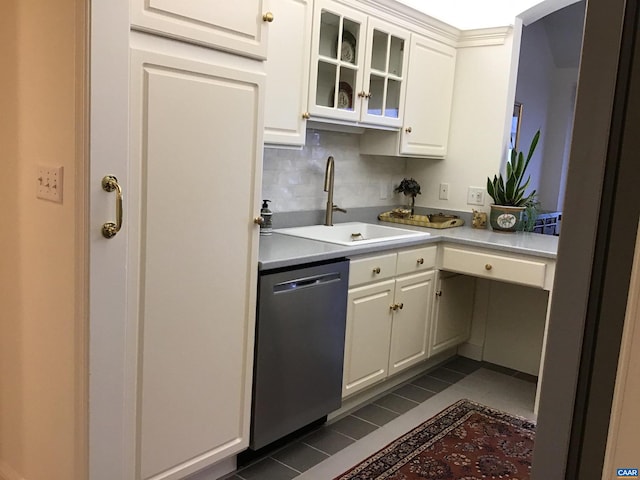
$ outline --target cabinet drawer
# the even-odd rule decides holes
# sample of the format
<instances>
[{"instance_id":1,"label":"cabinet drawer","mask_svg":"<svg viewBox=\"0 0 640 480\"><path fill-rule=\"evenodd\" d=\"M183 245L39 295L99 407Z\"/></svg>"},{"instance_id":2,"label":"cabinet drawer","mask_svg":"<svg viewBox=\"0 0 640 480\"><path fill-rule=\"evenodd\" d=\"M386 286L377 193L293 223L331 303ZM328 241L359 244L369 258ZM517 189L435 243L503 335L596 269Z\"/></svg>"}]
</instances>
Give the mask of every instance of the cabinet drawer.
<instances>
[{"instance_id":1,"label":"cabinet drawer","mask_svg":"<svg viewBox=\"0 0 640 480\"><path fill-rule=\"evenodd\" d=\"M395 277L397 254L393 253L373 257L359 258L350 261L349 283L349 287L374 281Z\"/></svg>"},{"instance_id":2,"label":"cabinet drawer","mask_svg":"<svg viewBox=\"0 0 640 480\"><path fill-rule=\"evenodd\" d=\"M400 275L409 273L413 273L434 268L436 264L436 258L437 246L431 246L427 247L398 252L397 269L397 274Z\"/></svg>"},{"instance_id":3,"label":"cabinet drawer","mask_svg":"<svg viewBox=\"0 0 640 480\"><path fill-rule=\"evenodd\" d=\"M448 247L443 247L442 269L469 274L470 275L543 288L545 282L546 264L542 262L480 252Z\"/></svg>"}]
</instances>

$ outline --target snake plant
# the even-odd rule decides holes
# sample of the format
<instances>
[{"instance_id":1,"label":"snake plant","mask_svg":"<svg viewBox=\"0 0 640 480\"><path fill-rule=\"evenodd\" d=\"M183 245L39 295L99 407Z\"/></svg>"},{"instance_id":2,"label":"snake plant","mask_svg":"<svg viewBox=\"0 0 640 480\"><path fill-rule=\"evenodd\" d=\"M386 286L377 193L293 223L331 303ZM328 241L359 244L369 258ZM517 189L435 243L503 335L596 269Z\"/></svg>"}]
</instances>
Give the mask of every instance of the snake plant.
<instances>
[{"instance_id":1,"label":"snake plant","mask_svg":"<svg viewBox=\"0 0 640 480\"><path fill-rule=\"evenodd\" d=\"M525 207L533 201L536 194L536 190L525 196L525 191L530 182L530 175L524 182L525 173L540 137L540 130L538 130L534 136L530 145L527 157L525 158L522 151L518 152L515 148L511 152L511 157L506 166L506 182L501 173L499 176L494 175L493 180L489 177L487 179L487 192L493 199L496 205L521 207Z\"/></svg>"}]
</instances>

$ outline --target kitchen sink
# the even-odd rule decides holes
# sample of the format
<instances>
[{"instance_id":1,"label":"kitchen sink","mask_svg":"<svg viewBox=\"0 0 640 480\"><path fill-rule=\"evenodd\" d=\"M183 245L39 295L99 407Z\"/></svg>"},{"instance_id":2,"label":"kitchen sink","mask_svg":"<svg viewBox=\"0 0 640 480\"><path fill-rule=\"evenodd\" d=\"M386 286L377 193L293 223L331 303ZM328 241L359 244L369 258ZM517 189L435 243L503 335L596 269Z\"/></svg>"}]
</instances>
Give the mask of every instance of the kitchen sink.
<instances>
[{"instance_id":1,"label":"kitchen sink","mask_svg":"<svg viewBox=\"0 0 640 480\"><path fill-rule=\"evenodd\" d=\"M357 222L339 223L333 226L317 225L278 229L273 231L277 233L315 240L347 246L352 246L375 243L399 239L420 238L430 237L430 233L416 231L393 227Z\"/></svg>"}]
</instances>

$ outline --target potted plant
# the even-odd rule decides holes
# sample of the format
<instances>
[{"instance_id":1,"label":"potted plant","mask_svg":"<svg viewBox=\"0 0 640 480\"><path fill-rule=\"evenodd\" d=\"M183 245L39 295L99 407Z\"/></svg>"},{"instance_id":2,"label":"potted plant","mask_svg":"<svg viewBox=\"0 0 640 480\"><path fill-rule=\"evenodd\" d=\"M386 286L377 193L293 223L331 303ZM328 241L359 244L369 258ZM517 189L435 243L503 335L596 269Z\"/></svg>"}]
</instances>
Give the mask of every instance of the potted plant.
<instances>
[{"instance_id":1,"label":"potted plant","mask_svg":"<svg viewBox=\"0 0 640 480\"><path fill-rule=\"evenodd\" d=\"M510 159L506 165L506 182L502 175L494 175L493 180L488 176L487 181L487 191L494 201L490 214L490 224L495 231L513 232L517 230L521 222L523 211L535 202L536 190L526 195L526 189L530 182L530 175L525 179L525 173L540 138L540 130L538 130L531 141L527 157L525 158L522 151L512 150Z\"/></svg>"},{"instance_id":2,"label":"potted plant","mask_svg":"<svg viewBox=\"0 0 640 480\"><path fill-rule=\"evenodd\" d=\"M410 215L413 216L414 212L415 199L416 195L421 194L421 188L419 184L416 180L412 178L408 179L404 178L398 186L393 190L397 193L402 193L406 196L411 196L410 211Z\"/></svg>"}]
</instances>

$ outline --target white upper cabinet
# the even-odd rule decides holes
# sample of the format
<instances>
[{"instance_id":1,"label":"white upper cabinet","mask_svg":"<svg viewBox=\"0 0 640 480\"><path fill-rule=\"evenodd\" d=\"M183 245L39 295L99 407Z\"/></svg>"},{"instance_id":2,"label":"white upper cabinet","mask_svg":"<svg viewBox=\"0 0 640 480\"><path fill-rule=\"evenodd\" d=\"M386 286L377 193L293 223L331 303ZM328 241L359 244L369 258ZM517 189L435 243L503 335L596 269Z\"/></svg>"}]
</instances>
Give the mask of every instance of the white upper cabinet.
<instances>
[{"instance_id":1,"label":"white upper cabinet","mask_svg":"<svg viewBox=\"0 0 640 480\"><path fill-rule=\"evenodd\" d=\"M447 151L454 82L456 55L456 49L430 39L413 34L411 40L411 44L403 128L401 134L399 154L406 155L444 158Z\"/></svg>"},{"instance_id":2,"label":"white upper cabinet","mask_svg":"<svg viewBox=\"0 0 640 480\"><path fill-rule=\"evenodd\" d=\"M416 34L412 34L408 63L402 129L398 132L365 132L360 141L360 153L376 155L439 158L445 158L447 154L456 62L456 48Z\"/></svg>"},{"instance_id":3,"label":"white upper cabinet","mask_svg":"<svg viewBox=\"0 0 640 480\"><path fill-rule=\"evenodd\" d=\"M402 107L404 103L405 75L407 59L408 32L358 11L346 7L330 0L317 0L315 8L313 31L309 96L309 111L311 115L336 120L394 127L402 126Z\"/></svg>"},{"instance_id":4,"label":"white upper cabinet","mask_svg":"<svg viewBox=\"0 0 640 480\"><path fill-rule=\"evenodd\" d=\"M270 24L268 58L265 64L267 77L265 104L265 128L264 139L266 144L279 145L301 146L305 144L309 74L312 10L312 0L269 0L270 8L277 20Z\"/></svg>"},{"instance_id":5,"label":"white upper cabinet","mask_svg":"<svg viewBox=\"0 0 640 480\"><path fill-rule=\"evenodd\" d=\"M131 0L131 23L134 28L166 36L260 59L265 59L267 54L267 34L270 23L278 20L273 12L267 11L266 0L237 0L230 2L223 2L208 0Z\"/></svg>"}]
</instances>

